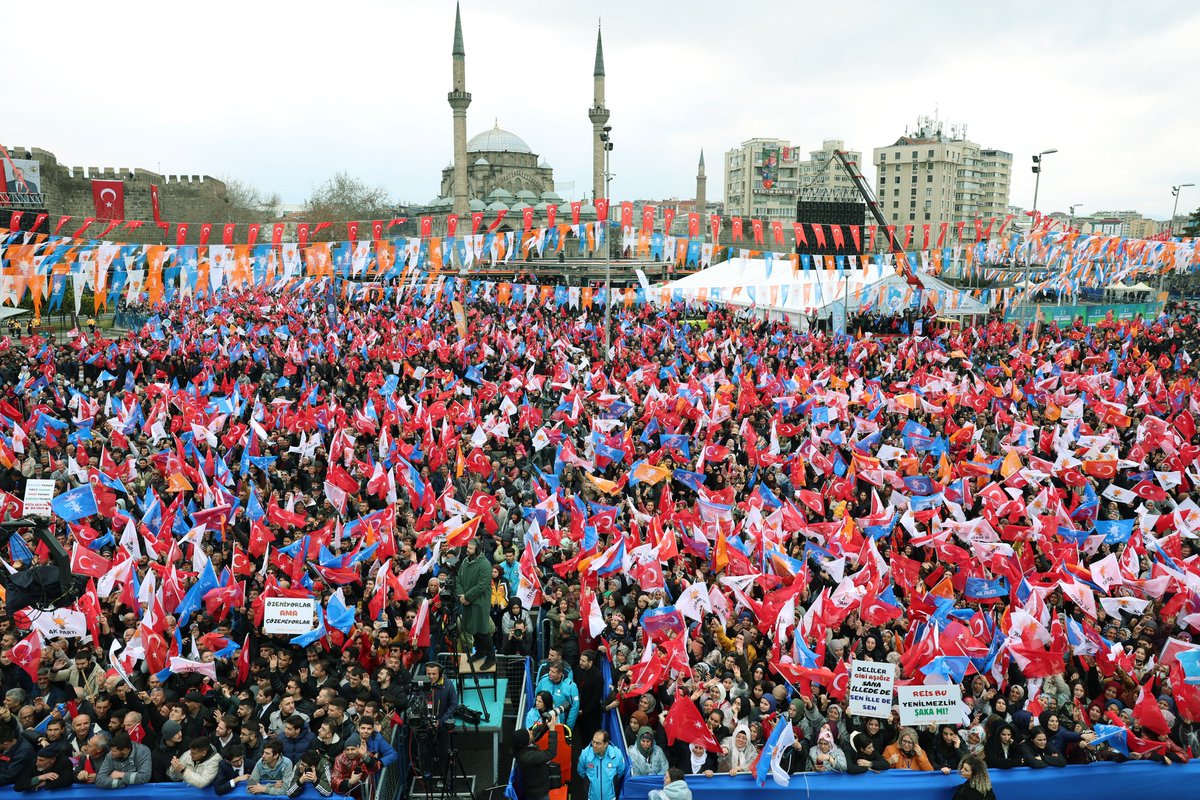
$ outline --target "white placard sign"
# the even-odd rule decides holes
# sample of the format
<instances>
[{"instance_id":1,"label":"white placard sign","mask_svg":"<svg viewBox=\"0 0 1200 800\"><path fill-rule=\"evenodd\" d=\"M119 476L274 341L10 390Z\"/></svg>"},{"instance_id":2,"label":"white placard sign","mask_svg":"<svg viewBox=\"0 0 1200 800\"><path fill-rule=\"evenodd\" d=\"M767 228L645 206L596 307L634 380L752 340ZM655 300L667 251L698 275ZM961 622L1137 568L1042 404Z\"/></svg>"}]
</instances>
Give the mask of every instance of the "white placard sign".
<instances>
[{"instance_id":1,"label":"white placard sign","mask_svg":"<svg viewBox=\"0 0 1200 800\"><path fill-rule=\"evenodd\" d=\"M946 685L916 685L896 687L898 699L900 721L902 725L916 726L941 723L958 724L963 719L959 708L961 701L961 686L954 684Z\"/></svg>"},{"instance_id":2,"label":"white placard sign","mask_svg":"<svg viewBox=\"0 0 1200 800\"><path fill-rule=\"evenodd\" d=\"M310 632L316 628L314 601L310 598L290 598L277 597L264 599L263 632L267 634L288 634L295 635Z\"/></svg>"},{"instance_id":3,"label":"white placard sign","mask_svg":"<svg viewBox=\"0 0 1200 800\"><path fill-rule=\"evenodd\" d=\"M850 714L864 717L889 718L892 710L895 675L895 665L887 662L878 662L853 660L849 677L848 696Z\"/></svg>"},{"instance_id":4,"label":"white placard sign","mask_svg":"<svg viewBox=\"0 0 1200 800\"><path fill-rule=\"evenodd\" d=\"M23 498L23 515L50 517L52 512L51 501L55 495L55 481L47 479L28 479Z\"/></svg>"}]
</instances>

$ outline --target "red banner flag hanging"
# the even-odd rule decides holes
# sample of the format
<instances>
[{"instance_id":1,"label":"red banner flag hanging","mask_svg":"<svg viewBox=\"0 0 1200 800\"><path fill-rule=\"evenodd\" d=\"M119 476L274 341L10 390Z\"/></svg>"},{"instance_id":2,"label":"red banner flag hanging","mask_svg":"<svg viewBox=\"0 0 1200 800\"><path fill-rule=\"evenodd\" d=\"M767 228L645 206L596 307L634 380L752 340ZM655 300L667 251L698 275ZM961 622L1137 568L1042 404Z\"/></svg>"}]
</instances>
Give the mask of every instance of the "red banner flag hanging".
<instances>
[{"instance_id":1,"label":"red banner flag hanging","mask_svg":"<svg viewBox=\"0 0 1200 800\"><path fill-rule=\"evenodd\" d=\"M814 235L814 240L818 248L824 249L826 246L826 241L824 233L824 226L820 224L811 224Z\"/></svg>"},{"instance_id":2,"label":"red banner flag hanging","mask_svg":"<svg viewBox=\"0 0 1200 800\"><path fill-rule=\"evenodd\" d=\"M312 223L304 222L297 225L297 236L300 249L307 248Z\"/></svg>"},{"instance_id":3,"label":"red banner flag hanging","mask_svg":"<svg viewBox=\"0 0 1200 800\"><path fill-rule=\"evenodd\" d=\"M92 180L92 187L94 206L97 219L110 220L123 220L125 215L124 210L124 182L119 180Z\"/></svg>"},{"instance_id":4,"label":"red banner flag hanging","mask_svg":"<svg viewBox=\"0 0 1200 800\"><path fill-rule=\"evenodd\" d=\"M349 241L355 241L358 239L359 225L359 221L349 221L347 224L347 237Z\"/></svg>"},{"instance_id":5,"label":"red banner flag hanging","mask_svg":"<svg viewBox=\"0 0 1200 800\"><path fill-rule=\"evenodd\" d=\"M392 218L389 222L387 226L389 230L393 227L407 222L407 218Z\"/></svg>"},{"instance_id":6,"label":"red banner flag hanging","mask_svg":"<svg viewBox=\"0 0 1200 800\"><path fill-rule=\"evenodd\" d=\"M456 235L458 220L458 216L454 214L447 215L447 237L453 237Z\"/></svg>"},{"instance_id":7,"label":"red banner flag hanging","mask_svg":"<svg viewBox=\"0 0 1200 800\"><path fill-rule=\"evenodd\" d=\"M690 212L688 214L688 234L689 238L694 238L700 236L700 216L698 213Z\"/></svg>"},{"instance_id":8,"label":"red banner flag hanging","mask_svg":"<svg viewBox=\"0 0 1200 800\"><path fill-rule=\"evenodd\" d=\"M312 231L312 235L315 237L321 233L325 229L331 227L332 223L330 222L318 222L315 227Z\"/></svg>"},{"instance_id":9,"label":"red banner flag hanging","mask_svg":"<svg viewBox=\"0 0 1200 800\"><path fill-rule=\"evenodd\" d=\"M840 250L844 248L844 234L840 224L829 225L836 250Z\"/></svg>"},{"instance_id":10,"label":"red banner flag hanging","mask_svg":"<svg viewBox=\"0 0 1200 800\"><path fill-rule=\"evenodd\" d=\"M673 206L664 206L663 209L664 229L664 233L670 235L674 220L677 214L677 208Z\"/></svg>"},{"instance_id":11,"label":"red banner flag hanging","mask_svg":"<svg viewBox=\"0 0 1200 800\"><path fill-rule=\"evenodd\" d=\"M570 204L570 208L572 219L572 226L578 226L580 221L580 212L582 204L581 201L572 201Z\"/></svg>"},{"instance_id":12,"label":"red banner flag hanging","mask_svg":"<svg viewBox=\"0 0 1200 800\"><path fill-rule=\"evenodd\" d=\"M910 248L913 231L913 225L909 224L904 226L904 239L903 248L906 252Z\"/></svg>"},{"instance_id":13,"label":"red banner flag hanging","mask_svg":"<svg viewBox=\"0 0 1200 800\"><path fill-rule=\"evenodd\" d=\"M478 231L483 222L484 216L483 212L473 212L471 216L471 227L472 235L477 234Z\"/></svg>"},{"instance_id":14,"label":"red banner flag hanging","mask_svg":"<svg viewBox=\"0 0 1200 800\"><path fill-rule=\"evenodd\" d=\"M378 241L383 238L384 228L384 220L374 220L371 222L372 238L373 241ZM457 217L454 218L455 224L457 221Z\"/></svg>"},{"instance_id":15,"label":"red banner flag hanging","mask_svg":"<svg viewBox=\"0 0 1200 800\"><path fill-rule=\"evenodd\" d=\"M554 228L556 223L556 217L558 206L555 204L548 204L546 209L547 215L547 227Z\"/></svg>"},{"instance_id":16,"label":"red banner flag hanging","mask_svg":"<svg viewBox=\"0 0 1200 800\"><path fill-rule=\"evenodd\" d=\"M9 230L14 231L20 230L20 221L23 215L23 212L16 211L11 213L9 225Z\"/></svg>"},{"instance_id":17,"label":"red banner flag hanging","mask_svg":"<svg viewBox=\"0 0 1200 800\"><path fill-rule=\"evenodd\" d=\"M794 237L796 246L807 245L807 239L802 222L794 222L793 227Z\"/></svg>"},{"instance_id":18,"label":"red banner flag hanging","mask_svg":"<svg viewBox=\"0 0 1200 800\"><path fill-rule=\"evenodd\" d=\"M426 216L420 218L419 225L419 236L422 238L426 238L432 236L432 217Z\"/></svg>"},{"instance_id":19,"label":"red banner flag hanging","mask_svg":"<svg viewBox=\"0 0 1200 800\"><path fill-rule=\"evenodd\" d=\"M188 223L176 223L176 244L179 246L185 245L186 241L188 229Z\"/></svg>"},{"instance_id":20,"label":"red banner flag hanging","mask_svg":"<svg viewBox=\"0 0 1200 800\"><path fill-rule=\"evenodd\" d=\"M54 235L59 235L62 228L73 217L67 216L60 216L54 230Z\"/></svg>"},{"instance_id":21,"label":"red banner flag hanging","mask_svg":"<svg viewBox=\"0 0 1200 800\"><path fill-rule=\"evenodd\" d=\"M43 224L47 219L49 215L45 213L42 213L37 215L31 229L34 232L38 232L41 228Z\"/></svg>"},{"instance_id":22,"label":"red banner flag hanging","mask_svg":"<svg viewBox=\"0 0 1200 800\"><path fill-rule=\"evenodd\" d=\"M1006 215L1005 219L1000 228L998 235L1002 237L1004 234L1007 227L1013 218L1013 215Z\"/></svg>"},{"instance_id":23,"label":"red banner flag hanging","mask_svg":"<svg viewBox=\"0 0 1200 800\"><path fill-rule=\"evenodd\" d=\"M223 225L222 238L222 243L227 246L233 245L233 238L236 226L236 223L228 223Z\"/></svg>"},{"instance_id":24,"label":"red banner flag hanging","mask_svg":"<svg viewBox=\"0 0 1200 800\"><path fill-rule=\"evenodd\" d=\"M956 224L956 237L961 244L963 236L963 232L965 225L965 221L958 221Z\"/></svg>"},{"instance_id":25,"label":"red banner flag hanging","mask_svg":"<svg viewBox=\"0 0 1200 800\"><path fill-rule=\"evenodd\" d=\"M497 217L489 226L487 230L489 233L493 233L498 229L507 213L507 209L502 209L497 212Z\"/></svg>"},{"instance_id":26,"label":"red banner flag hanging","mask_svg":"<svg viewBox=\"0 0 1200 800\"><path fill-rule=\"evenodd\" d=\"M158 186L151 184L150 189L151 201L153 218L156 225L164 231L168 231L168 223L163 221L161 213L161 201Z\"/></svg>"},{"instance_id":27,"label":"red banner flag hanging","mask_svg":"<svg viewBox=\"0 0 1200 800\"><path fill-rule=\"evenodd\" d=\"M784 245L784 236L782 222L774 219L770 224L773 242L777 245Z\"/></svg>"},{"instance_id":28,"label":"red banner flag hanging","mask_svg":"<svg viewBox=\"0 0 1200 800\"><path fill-rule=\"evenodd\" d=\"M947 222L941 222L939 228L939 234L936 245L936 248L940 250L943 246L949 223Z\"/></svg>"},{"instance_id":29,"label":"red banner flag hanging","mask_svg":"<svg viewBox=\"0 0 1200 800\"><path fill-rule=\"evenodd\" d=\"M861 242L860 226L856 225L849 225L855 253L862 253Z\"/></svg>"},{"instance_id":30,"label":"red banner flag hanging","mask_svg":"<svg viewBox=\"0 0 1200 800\"><path fill-rule=\"evenodd\" d=\"M72 238L80 238L86 230L96 221L95 218L86 218L85 216L82 226L75 231L72 235Z\"/></svg>"},{"instance_id":31,"label":"red banner flag hanging","mask_svg":"<svg viewBox=\"0 0 1200 800\"><path fill-rule=\"evenodd\" d=\"M199 241L199 245L208 245L212 229L212 223L202 223L200 228Z\"/></svg>"},{"instance_id":32,"label":"red banner flag hanging","mask_svg":"<svg viewBox=\"0 0 1200 800\"><path fill-rule=\"evenodd\" d=\"M710 229L712 240L714 246L718 245L720 237L722 220L720 215L716 214L712 214L710 217Z\"/></svg>"},{"instance_id":33,"label":"red banner flag hanging","mask_svg":"<svg viewBox=\"0 0 1200 800\"><path fill-rule=\"evenodd\" d=\"M609 202L607 198L597 198L594 203L597 215L597 220L605 223L608 219Z\"/></svg>"},{"instance_id":34,"label":"red banner flag hanging","mask_svg":"<svg viewBox=\"0 0 1200 800\"><path fill-rule=\"evenodd\" d=\"M732 233L732 241L739 242L743 240L743 228L742 219L739 217L731 217Z\"/></svg>"},{"instance_id":35,"label":"red banner flag hanging","mask_svg":"<svg viewBox=\"0 0 1200 800\"><path fill-rule=\"evenodd\" d=\"M98 239L99 238L103 239L105 237L114 229L122 224L122 220L112 220L99 235Z\"/></svg>"},{"instance_id":36,"label":"red banner flag hanging","mask_svg":"<svg viewBox=\"0 0 1200 800\"><path fill-rule=\"evenodd\" d=\"M272 245L277 247L281 245L282 240L285 230L286 223L274 223L272 227Z\"/></svg>"},{"instance_id":37,"label":"red banner flag hanging","mask_svg":"<svg viewBox=\"0 0 1200 800\"><path fill-rule=\"evenodd\" d=\"M642 230L644 234L648 235L653 231L656 208L651 205L644 205L642 209Z\"/></svg>"},{"instance_id":38,"label":"red banner flag hanging","mask_svg":"<svg viewBox=\"0 0 1200 800\"><path fill-rule=\"evenodd\" d=\"M923 239L922 250L926 250L929 248L930 234L930 225L927 223L922 225L923 233Z\"/></svg>"},{"instance_id":39,"label":"red banner flag hanging","mask_svg":"<svg viewBox=\"0 0 1200 800\"><path fill-rule=\"evenodd\" d=\"M761 219L752 219L751 224L753 239L756 244L763 244L763 225Z\"/></svg>"},{"instance_id":40,"label":"red banner flag hanging","mask_svg":"<svg viewBox=\"0 0 1200 800\"><path fill-rule=\"evenodd\" d=\"M247 244L252 246L256 243L261 227L261 223L250 223L248 226L248 231Z\"/></svg>"},{"instance_id":41,"label":"red banner flag hanging","mask_svg":"<svg viewBox=\"0 0 1200 800\"><path fill-rule=\"evenodd\" d=\"M633 222L633 205L630 201L625 201L620 204L620 222L622 230L632 228Z\"/></svg>"},{"instance_id":42,"label":"red banner flag hanging","mask_svg":"<svg viewBox=\"0 0 1200 800\"><path fill-rule=\"evenodd\" d=\"M886 229L888 241L888 249L892 251L896 250L896 242L895 233L896 227L893 225L887 225Z\"/></svg>"},{"instance_id":43,"label":"red banner flag hanging","mask_svg":"<svg viewBox=\"0 0 1200 800\"><path fill-rule=\"evenodd\" d=\"M986 227L983 232L983 240L990 240L991 236L991 232L995 222L996 218L992 217L994 218L990 218Z\"/></svg>"},{"instance_id":44,"label":"red banner flag hanging","mask_svg":"<svg viewBox=\"0 0 1200 800\"><path fill-rule=\"evenodd\" d=\"M523 221L523 228L525 232L530 231L533 225L534 211L533 207L527 207L522 209Z\"/></svg>"}]
</instances>

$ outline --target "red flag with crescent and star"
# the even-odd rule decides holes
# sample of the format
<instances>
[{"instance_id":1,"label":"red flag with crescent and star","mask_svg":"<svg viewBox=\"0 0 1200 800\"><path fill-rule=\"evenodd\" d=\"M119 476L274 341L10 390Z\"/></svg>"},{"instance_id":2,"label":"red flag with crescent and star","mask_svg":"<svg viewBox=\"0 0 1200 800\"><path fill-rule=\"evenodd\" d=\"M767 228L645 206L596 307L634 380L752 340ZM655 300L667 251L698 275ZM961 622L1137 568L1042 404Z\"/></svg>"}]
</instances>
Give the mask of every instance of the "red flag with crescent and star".
<instances>
[{"instance_id":1,"label":"red flag with crescent and star","mask_svg":"<svg viewBox=\"0 0 1200 800\"><path fill-rule=\"evenodd\" d=\"M671 706L662 726L669 745L673 745L678 740L703 746L709 752L720 753L720 746L711 732L705 724L699 710L695 704L687 695L677 692L675 701Z\"/></svg>"},{"instance_id":2,"label":"red flag with crescent and star","mask_svg":"<svg viewBox=\"0 0 1200 800\"><path fill-rule=\"evenodd\" d=\"M125 216L124 205L124 182L119 180L92 180L92 187L94 206L97 219L114 220L123 220Z\"/></svg>"}]
</instances>

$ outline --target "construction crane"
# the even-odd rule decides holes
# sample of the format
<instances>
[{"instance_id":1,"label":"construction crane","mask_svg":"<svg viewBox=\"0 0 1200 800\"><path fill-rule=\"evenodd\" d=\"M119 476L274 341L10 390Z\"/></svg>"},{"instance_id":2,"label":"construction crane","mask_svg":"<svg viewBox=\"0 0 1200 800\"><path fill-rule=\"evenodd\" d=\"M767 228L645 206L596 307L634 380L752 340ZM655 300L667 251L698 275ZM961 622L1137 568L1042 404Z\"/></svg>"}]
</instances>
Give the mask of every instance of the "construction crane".
<instances>
[{"instance_id":1,"label":"construction crane","mask_svg":"<svg viewBox=\"0 0 1200 800\"><path fill-rule=\"evenodd\" d=\"M850 160L846 151L834 150L834 157L853 183L882 232L887 236L889 251L893 254L897 273L903 276L910 285L919 290L924 287L911 268L906 252L895 236L895 229L883 214L880 204L876 199L869 185L859 170L855 162Z\"/></svg>"}]
</instances>

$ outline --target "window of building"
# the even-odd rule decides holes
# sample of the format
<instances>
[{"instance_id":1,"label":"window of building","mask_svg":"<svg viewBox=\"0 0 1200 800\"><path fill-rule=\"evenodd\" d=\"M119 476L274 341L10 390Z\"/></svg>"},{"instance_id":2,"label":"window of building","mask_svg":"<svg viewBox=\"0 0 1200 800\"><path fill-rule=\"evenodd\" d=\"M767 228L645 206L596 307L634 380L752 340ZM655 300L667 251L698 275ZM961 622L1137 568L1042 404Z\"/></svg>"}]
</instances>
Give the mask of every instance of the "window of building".
<instances>
[{"instance_id":1,"label":"window of building","mask_svg":"<svg viewBox=\"0 0 1200 800\"><path fill-rule=\"evenodd\" d=\"M894 180L894 183L899 184L901 180L900 176L898 175L897 175Z\"/></svg>"},{"instance_id":2,"label":"window of building","mask_svg":"<svg viewBox=\"0 0 1200 800\"><path fill-rule=\"evenodd\" d=\"M899 207L899 203L898 201L894 201L893 204L893 209L898 209Z\"/></svg>"},{"instance_id":3,"label":"window of building","mask_svg":"<svg viewBox=\"0 0 1200 800\"><path fill-rule=\"evenodd\" d=\"M886 152L880 154L880 160L881 162L885 162L887 158L887 156Z\"/></svg>"},{"instance_id":4,"label":"window of building","mask_svg":"<svg viewBox=\"0 0 1200 800\"><path fill-rule=\"evenodd\" d=\"M924 218L927 221L931 219L931 216L929 212L925 213Z\"/></svg>"},{"instance_id":5,"label":"window of building","mask_svg":"<svg viewBox=\"0 0 1200 800\"><path fill-rule=\"evenodd\" d=\"M910 213L909 218L910 221L915 221L915 214Z\"/></svg>"},{"instance_id":6,"label":"window of building","mask_svg":"<svg viewBox=\"0 0 1200 800\"><path fill-rule=\"evenodd\" d=\"M911 153L911 159L915 161L918 157L918 151L914 149Z\"/></svg>"},{"instance_id":7,"label":"window of building","mask_svg":"<svg viewBox=\"0 0 1200 800\"><path fill-rule=\"evenodd\" d=\"M933 177L932 173L931 173L927 175L927 180L928 184L933 182Z\"/></svg>"},{"instance_id":8,"label":"window of building","mask_svg":"<svg viewBox=\"0 0 1200 800\"><path fill-rule=\"evenodd\" d=\"M911 183L915 184L918 180L918 176L914 173L911 177Z\"/></svg>"},{"instance_id":9,"label":"window of building","mask_svg":"<svg viewBox=\"0 0 1200 800\"><path fill-rule=\"evenodd\" d=\"M933 158L935 153L934 149L929 149L928 152L928 156L929 158Z\"/></svg>"}]
</instances>

